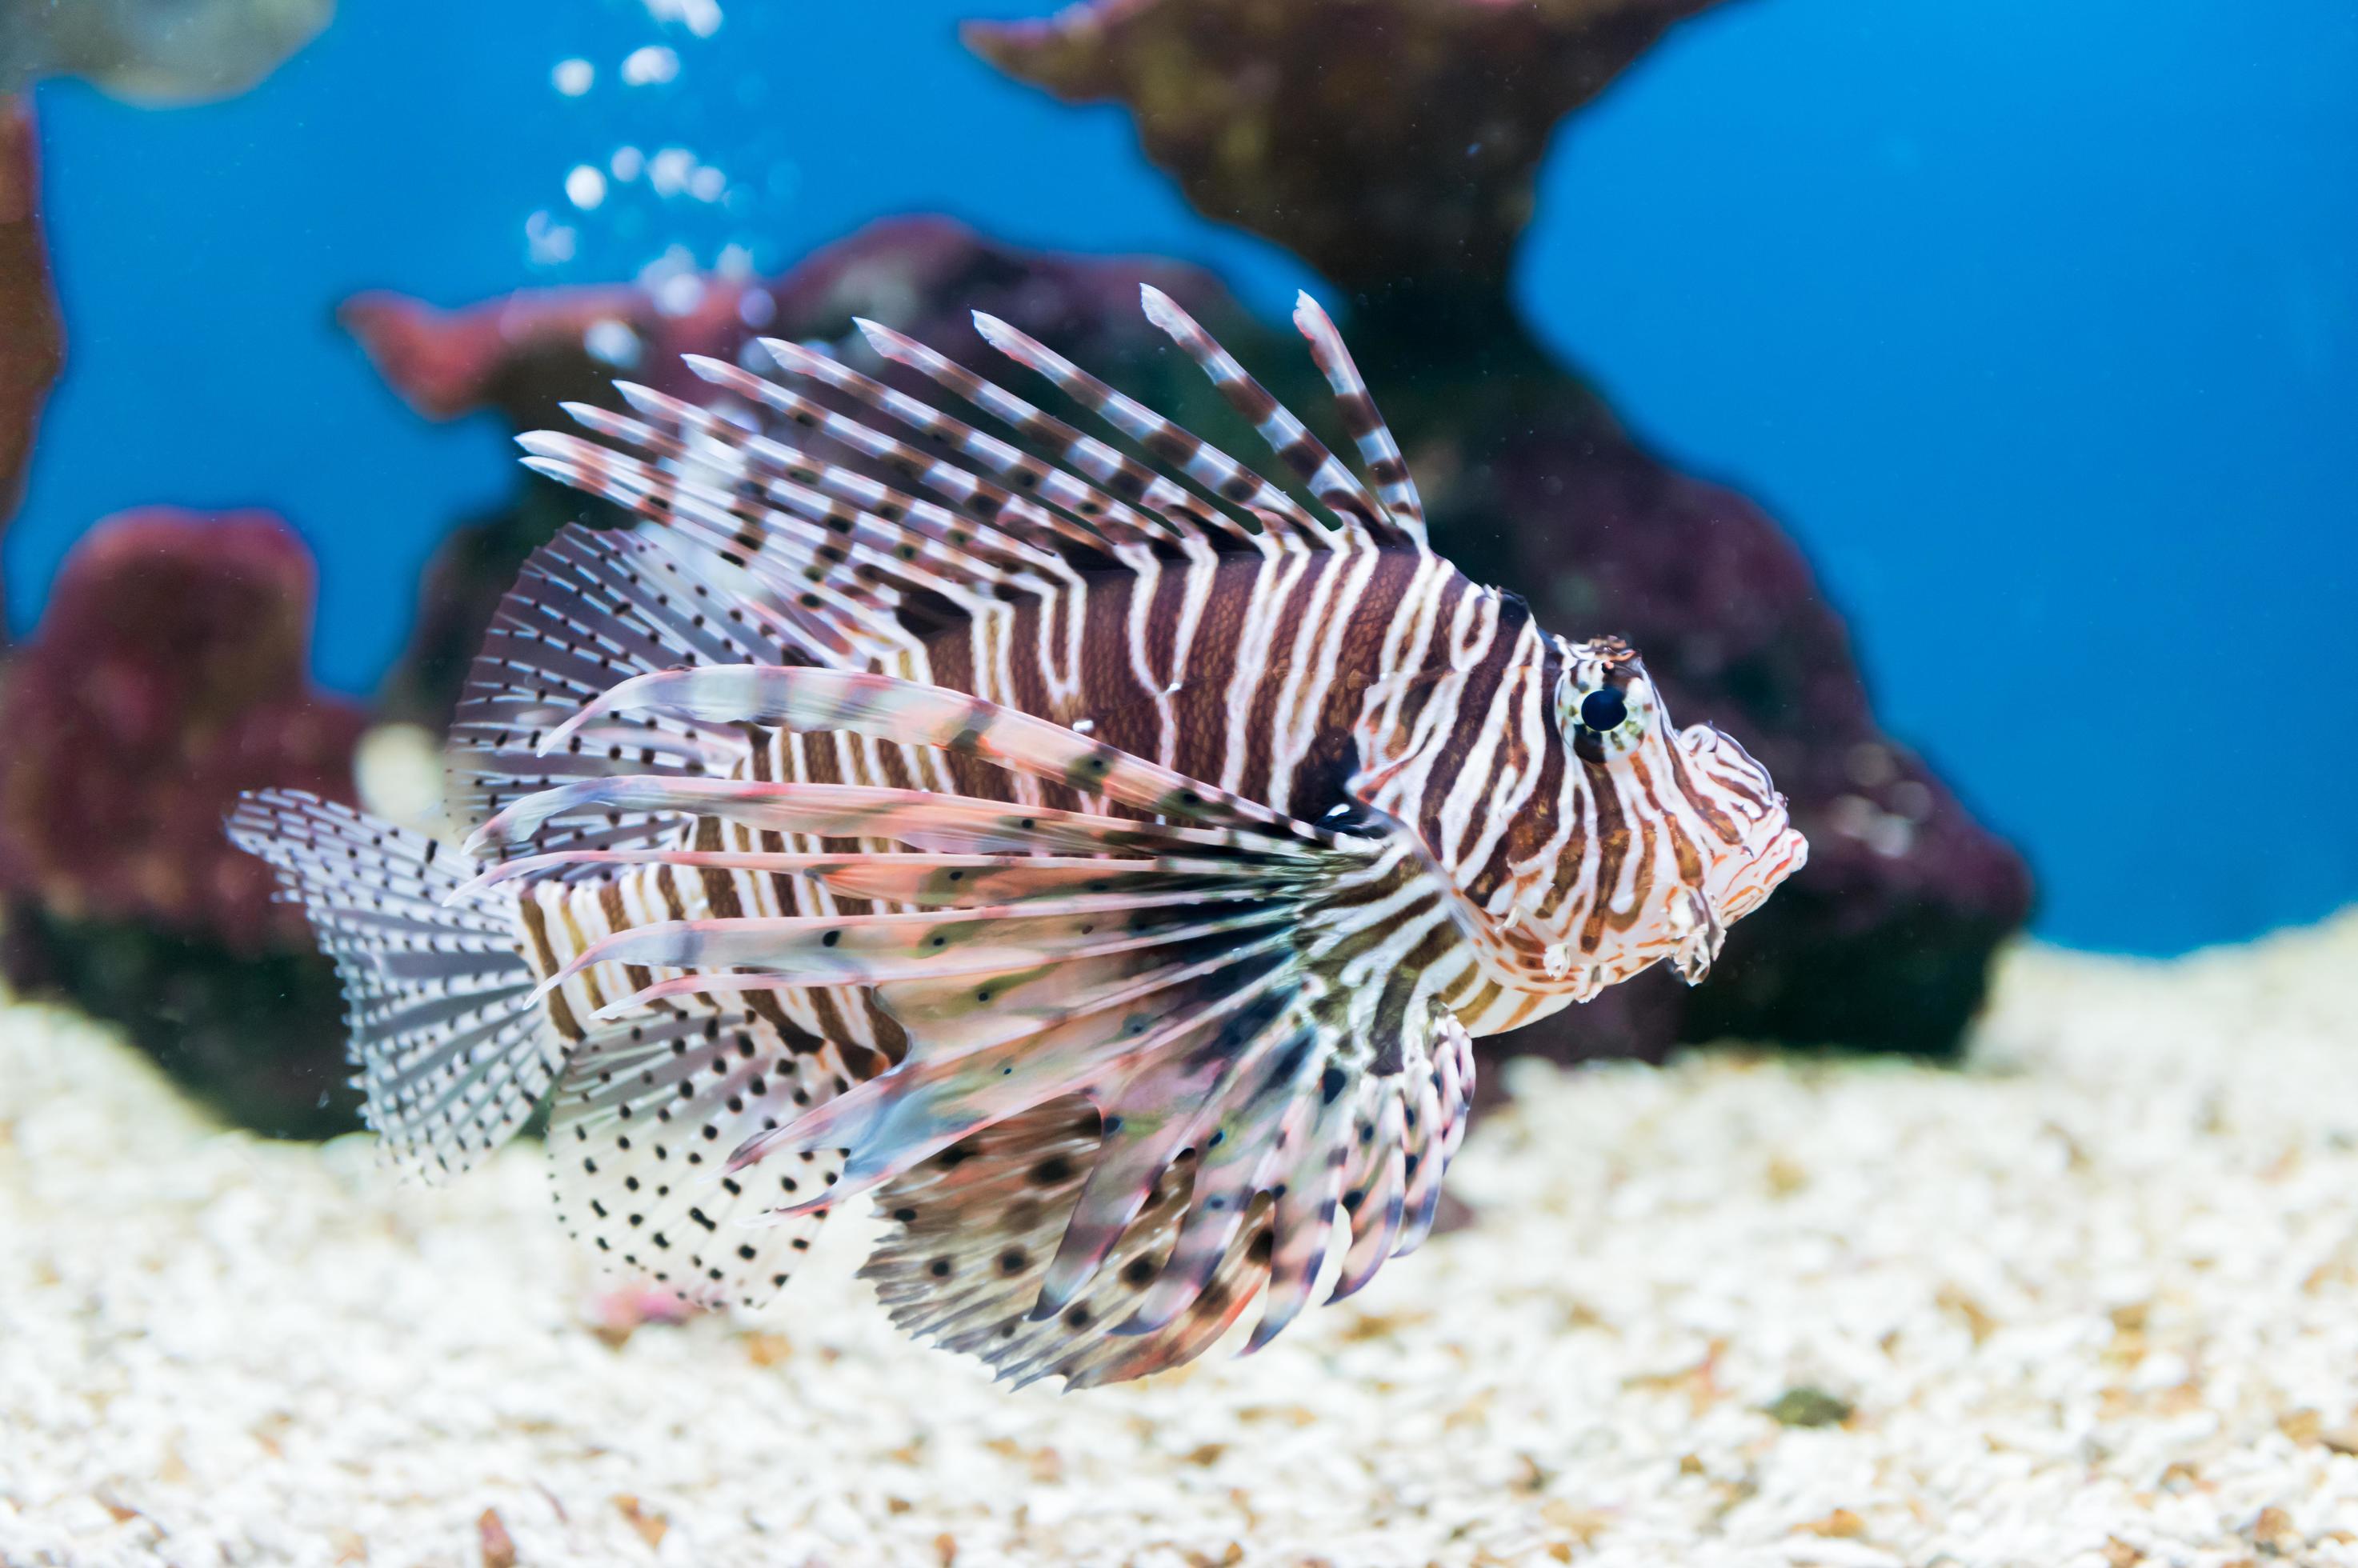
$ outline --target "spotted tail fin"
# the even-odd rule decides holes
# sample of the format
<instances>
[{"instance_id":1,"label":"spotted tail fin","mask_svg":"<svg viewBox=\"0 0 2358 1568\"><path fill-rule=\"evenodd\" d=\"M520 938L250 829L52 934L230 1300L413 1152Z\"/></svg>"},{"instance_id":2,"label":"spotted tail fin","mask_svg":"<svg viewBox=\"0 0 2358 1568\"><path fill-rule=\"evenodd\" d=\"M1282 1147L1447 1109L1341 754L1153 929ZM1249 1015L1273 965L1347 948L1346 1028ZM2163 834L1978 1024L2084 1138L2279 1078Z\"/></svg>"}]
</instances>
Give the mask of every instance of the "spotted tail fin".
<instances>
[{"instance_id":1,"label":"spotted tail fin","mask_svg":"<svg viewBox=\"0 0 2358 1568\"><path fill-rule=\"evenodd\" d=\"M322 949L334 960L344 989L352 1051L367 1116L395 1163L430 1181L458 1174L507 1140L550 1088L567 1050L534 1003L535 975L518 950L512 893L493 888L446 903L481 869L471 859L437 841L302 792L269 790L245 795L228 820L232 841L275 866L289 898L303 904Z\"/></svg>"}]
</instances>

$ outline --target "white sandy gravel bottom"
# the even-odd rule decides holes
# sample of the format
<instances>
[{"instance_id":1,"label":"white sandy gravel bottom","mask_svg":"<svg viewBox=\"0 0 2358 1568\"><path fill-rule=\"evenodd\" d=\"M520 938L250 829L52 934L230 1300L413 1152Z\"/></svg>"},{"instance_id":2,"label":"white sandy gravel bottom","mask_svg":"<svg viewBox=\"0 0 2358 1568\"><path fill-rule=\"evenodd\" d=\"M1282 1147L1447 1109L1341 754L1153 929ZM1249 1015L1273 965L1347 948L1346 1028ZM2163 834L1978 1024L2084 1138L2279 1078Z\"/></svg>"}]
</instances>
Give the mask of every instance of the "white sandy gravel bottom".
<instances>
[{"instance_id":1,"label":"white sandy gravel bottom","mask_svg":"<svg viewBox=\"0 0 2358 1568\"><path fill-rule=\"evenodd\" d=\"M900 1341L851 1271L859 1235L838 1235L768 1314L642 1328L616 1349L587 1326L591 1281L552 1222L536 1152L521 1148L443 1192L398 1186L356 1139L319 1151L211 1130L107 1034L52 1011L0 1013L0 1562L29 1564L484 1563L487 1510L523 1564L1466 1563L1714 1564L2358 1564L2358 914L2327 927L2167 966L2017 951L1967 1070L1696 1054L1670 1067L1512 1068L1519 1102L1477 1129L1452 1181L1478 1214L1344 1306L1313 1313L1266 1354L1087 1395L999 1391L971 1365ZM1763 1409L1806 1388L1850 1407L1839 1425L1783 1425Z\"/></svg>"}]
</instances>

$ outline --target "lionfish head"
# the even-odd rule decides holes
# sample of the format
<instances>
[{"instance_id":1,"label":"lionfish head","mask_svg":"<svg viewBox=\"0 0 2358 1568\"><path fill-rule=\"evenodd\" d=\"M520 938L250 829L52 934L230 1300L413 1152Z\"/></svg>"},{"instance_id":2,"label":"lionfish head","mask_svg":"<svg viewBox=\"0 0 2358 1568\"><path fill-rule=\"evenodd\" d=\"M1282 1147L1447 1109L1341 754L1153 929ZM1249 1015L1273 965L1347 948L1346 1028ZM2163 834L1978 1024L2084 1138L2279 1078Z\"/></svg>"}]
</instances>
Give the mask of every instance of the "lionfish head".
<instances>
[{"instance_id":1,"label":"lionfish head","mask_svg":"<svg viewBox=\"0 0 2358 1568\"><path fill-rule=\"evenodd\" d=\"M1777 885L1804 864L1808 849L1766 771L1735 739L1704 723L1677 728L1637 654L1617 638L1557 643L1562 666L1554 688L1554 719L1590 808L1591 832L1571 835L1561 860L1526 887L1519 914L1525 939L1537 942L1541 972L1583 1000L1666 958L1691 985L1703 979L1733 923L1760 905Z\"/></svg>"}]
</instances>

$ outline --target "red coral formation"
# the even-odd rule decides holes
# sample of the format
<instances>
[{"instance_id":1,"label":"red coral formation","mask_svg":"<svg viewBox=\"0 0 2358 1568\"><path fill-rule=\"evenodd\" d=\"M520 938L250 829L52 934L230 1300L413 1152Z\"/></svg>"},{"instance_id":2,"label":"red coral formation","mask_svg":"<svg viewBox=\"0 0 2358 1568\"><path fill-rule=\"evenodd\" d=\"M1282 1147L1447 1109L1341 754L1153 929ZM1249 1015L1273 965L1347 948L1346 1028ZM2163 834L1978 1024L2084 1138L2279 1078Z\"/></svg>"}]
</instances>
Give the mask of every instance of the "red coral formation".
<instances>
[{"instance_id":1,"label":"red coral formation","mask_svg":"<svg viewBox=\"0 0 2358 1568\"><path fill-rule=\"evenodd\" d=\"M735 323L733 288L717 284L704 290L696 308L681 317L664 317L646 295L636 288L614 287L525 292L471 308L448 312L388 291L366 293L347 301L338 319L361 343L383 375L419 414L436 421L454 418L488 405L513 406L532 388L546 395L571 395L570 388L543 384L542 372L553 369L588 391L604 379L581 368L602 366L604 377L644 371L650 379L677 373L679 353L709 351ZM611 334L616 350L600 362L594 353L601 332Z\"/></svg>"},{"instance_id":2,"label":"red coral formation","mask_svg":"<svg viewBox=\"0 0 2358 1568\"><path fill-rule=\"evenodd\" d=\"M27 103L0 93L0 524L5 524L18 503L40 409L62 363L62 337L49 281L38 209L38 148L37 130Z\"/></svg>"},{"instance_id":3,"label":"red coral formation","mask_svg":"<svg viewBox=\"0 0 2358 1568\"><path fill-rule=\"evenodd\" d=\"M991 247L947 219L915 217L880 222L851 239L820 250L779 279L698 278L689 308L668 314L642 288L612 287L529 290L459 310L443 310L393 292L371 291L346 301L338 317L395 390L418 413L437 421L494 407L520 429L565 423L561 401L608 398L613 379L633 379L681 397L708 397L709 385L686 370L680 358L692 353L733 360L758 335L841 334L855 313L909 326L913 312L934 312L959 332L968 331L961 296L978 307L1023 314L1022 293L1051 299L1065 319L1076 314L1125 328L1138 315L1135 285L1141 279L1226 300L1225 291L1195 269L1144 257L1099 265Z\"/></svg>"},{"instance_id":4,"label":"red coral formation","mask_svg":"<svg viewBox=\"0 0 2358 1568\"><path fill-rule=\"evenodd\" d=\"M356 708L310 690L306 667L313 603L313 570L304 545L277 519L255 512L209 517L161 508L126 514L102 523L78 545L59 576L38 633L12 659L0 699L0 730L9 740L0 768L0 889L62 920L127 922L210 940L241 955L309 946L300 912L274 901L269 869L228 844L220 823L240 790L273 784L352 799L351 757L364 721Z\"/></svg>"},{"instance_id":5,"label":"red coral formation","mask_svg":"<svg viewBox=\"0 0 2358 1568\"><path fill-rule=\"evenodd\" d=\"M1593 98L1671 26L1715 0L1094 0L1040 21L968 23L968 45L1003 70L1071 102L1120 101L1133 112L1148 157L1175 176L1199 211L1253 229L1294 251L1336 284L1359 291L1403 278L1450 276L1503 283L1515 240L1531 216L1534 177L1555 123Z\"/></svg>"}]
</instances>

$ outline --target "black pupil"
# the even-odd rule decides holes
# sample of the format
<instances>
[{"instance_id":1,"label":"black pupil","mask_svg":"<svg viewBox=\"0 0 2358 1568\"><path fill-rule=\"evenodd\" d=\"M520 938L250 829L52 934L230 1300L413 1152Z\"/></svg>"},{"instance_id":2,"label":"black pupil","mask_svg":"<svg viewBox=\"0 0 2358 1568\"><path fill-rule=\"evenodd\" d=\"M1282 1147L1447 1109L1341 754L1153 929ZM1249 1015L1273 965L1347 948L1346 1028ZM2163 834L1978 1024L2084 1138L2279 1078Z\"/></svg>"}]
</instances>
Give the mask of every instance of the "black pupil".
<instances>
[{"instance_id":1,"label":"black pupil","mask_svg":"<svg viewBox=\"0 0 2358 1568\"><path fill-rule=\"evenodd\" d=\"M1583 724L1591 730L1602 732L1615 729L1626 719L1628 710L1625 697L1617 688L1605 687L1589 693L1582 701L1580 714Z\"/></svg>"}]
</instances>

